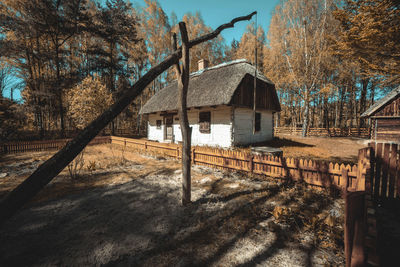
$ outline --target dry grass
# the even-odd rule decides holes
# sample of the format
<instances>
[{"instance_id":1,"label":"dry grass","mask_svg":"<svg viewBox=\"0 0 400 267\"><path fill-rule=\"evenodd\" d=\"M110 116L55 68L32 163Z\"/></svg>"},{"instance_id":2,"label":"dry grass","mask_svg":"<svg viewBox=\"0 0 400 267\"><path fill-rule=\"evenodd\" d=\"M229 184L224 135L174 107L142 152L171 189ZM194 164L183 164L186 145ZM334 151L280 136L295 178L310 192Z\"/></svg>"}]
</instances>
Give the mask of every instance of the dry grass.
<instances>
[{"instance_id":1,"label":"dry grass","mask_svg":"<svg viewBox=\"0 0 400 267\"><path fill-rule=\"evenodd\" d=\"M78 178L72 179L67 168L66 168L33 199L33 203L61 197L65 195L99 187L121 184L132 181L133 177L142 177L150 174L159 168L175 170L180 166L178 162L155 161L151 158L133 152L121 150L109 144L104 145L88 146L85 150L83 158L84 165ZM52 156L55 152L42 151L44 152L34 152L28 153L10 154L3 157L0 163L0 173L6 172L8 175L0 180L0 197L11 191L32 173L39 165ZM137 169L136 166L142 166Z\"/></svg>"},{"instance_id":2,"label":"dry grass","mask_svg":"<svg viewBox=\"0 0 400 267\"><path fill-rule=\"evenodd\" d=\"M109 144L87 147L84 156L85 163L81 177L71 180L66 169L46 187L29 207L21 211L5 228L0 230L0 242L6 245L0 251L0 265L62 265L73 265L168 266L200 265L207 266L263 265L268 266L305 266L327 264L331 266L343 266L343 200L332 198L326 191L317 191L298 184L286 184L277 180L196 166L192 170L192 204L186 208L179 205L181 187L180 162L171 159L149 157L132 152L119 150ZM43 153L8 155L0 164L1 170L10 174L1 180L2 193L9 191L25 178L30 173L18 174L23 169L33 172L33 167L52 155ZM33 245L35 250L29 252Z\"/></svg>"},{"instance_id":3,"label":"dry grass","mask_svg":"<svg viewBox=\"0 0 400 267\"><path fill-rule=\"evenodd\" d=\"M289 135L280 135L270 141L261 144L257 144L257 146L268 146L282 149L284 157L291 157L304 158L316 160L322 160L343 163L356 163L358 158L358 150L366 146L363 139L354 138L324 137L305 137Z\"/></svg>"}]
</instances>

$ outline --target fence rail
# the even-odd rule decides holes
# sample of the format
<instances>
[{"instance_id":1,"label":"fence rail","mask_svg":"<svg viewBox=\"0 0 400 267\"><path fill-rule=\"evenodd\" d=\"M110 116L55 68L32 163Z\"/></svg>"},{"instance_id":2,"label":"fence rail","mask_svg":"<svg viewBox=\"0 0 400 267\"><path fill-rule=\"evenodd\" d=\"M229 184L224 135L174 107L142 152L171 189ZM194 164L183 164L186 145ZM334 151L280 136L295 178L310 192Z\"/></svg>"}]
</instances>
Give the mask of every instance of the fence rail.
<instances>
[{"instance_id":1,"label":"fence rail","mask_svg":"<svg viewBox=\"0 0 400 267\"><path fill-rule=\"evenodd\" d=\"M191 156L193 163L221 169L228 169L254 173L280 178L289 178L298 181L303 181L312 185L342 189L348 179L348 186L352 187L357 178L358 169L357 165L346 165L342 164L293 158L276 157L267 155L255 155L249 152L233 151L215 148L203 147L192 147ZM127 148L176 158L181 158L182 152L181 146L176 144L169 144L154 142L143 139L134 139L111 136L111 144L120 145ZM347 171L346 182L342 175L344 169Z\"/></svg>"},{"instance_id":2,"label":"fence rail","mask_svg":"<svg viewBox=\"0 0 400 267\"><path fill-rule=\"evenodd\" d=\"M338 137L356 137L369 138L370 136L370 129L368 128L360 128L359 132L358 128L328 128L330 129L324 128L309 128L307 134L309 136L315 136ZM284 134L301 135L302 131L302 129L300 128L286 127L275 127L274 130L274 134Z\"/></svg>"},{"instance_id":3,"label":"fence rail","mask_svg":"<svg viewBox=\"0 0 400 267\"><path fill-rule=\"evenodd\" d=\"M40 151L56 149L60 149L65 146L67 142L72 139L56 139L54 140L30 141L17 141L4 143L0 145L0 153L14 153L25 152ZM111 136L98 136L93 139L89 144L90 145L102 144L111 142Z\"/></svg>"}]
</instances>

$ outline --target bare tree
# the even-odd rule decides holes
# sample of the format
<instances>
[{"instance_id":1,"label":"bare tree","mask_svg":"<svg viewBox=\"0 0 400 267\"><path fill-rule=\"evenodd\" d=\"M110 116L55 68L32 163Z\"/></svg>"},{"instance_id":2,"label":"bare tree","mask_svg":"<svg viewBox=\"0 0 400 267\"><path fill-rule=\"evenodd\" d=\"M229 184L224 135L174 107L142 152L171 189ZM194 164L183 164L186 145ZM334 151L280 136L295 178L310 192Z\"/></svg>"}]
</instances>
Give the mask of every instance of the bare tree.
<instances>
[{"instance_id":1,"label":"bare tree","mask_svg":"<svg viewBox=\"0 0 400 267\"><path fill-rule=\"evenodd\" d=\"M182 56L182 49L181 47L172 54L167 57L158 65L152 68L130 88L125 88L122 93L120 98L108 109L94 120L63 148L42 164L23 182L12 191L5 198L0 204L0 225L9 218L28 201L33 197L47 184L57 175L82 151L91 140L132 102L156 77L173 65L178 64L179 60ZM217 37L222 30L234 27L234 24L239 21L250 20L255 13L248 14L250 15L235 18L231 22L221 25L214 31L188 42L187 48L189 49L194 46Z\"/></svg>"}]
</instances>

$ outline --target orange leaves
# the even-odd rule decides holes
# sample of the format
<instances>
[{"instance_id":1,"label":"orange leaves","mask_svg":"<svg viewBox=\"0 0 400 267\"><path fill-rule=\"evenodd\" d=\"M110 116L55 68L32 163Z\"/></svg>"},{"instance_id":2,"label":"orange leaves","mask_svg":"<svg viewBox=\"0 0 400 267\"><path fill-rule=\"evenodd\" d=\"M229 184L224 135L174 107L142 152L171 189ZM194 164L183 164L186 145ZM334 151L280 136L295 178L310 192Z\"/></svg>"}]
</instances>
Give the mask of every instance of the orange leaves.
<instances>
[{"instance_id":1,"label":"orange leaves","mask_svg":"<svg viewBox=\"0 0 400 267\"><path fill-rule=\"evenodd\" d=\"M71 118L75 125L77 127L82 129L90 122L94 119L109 107L112 103L112 95L107 89L105 85L101 83L100 79L96 76L92 77L88 76L78 85L70 90L66 95L67 109L67 115Z\"/></svg>"}]
</instances>

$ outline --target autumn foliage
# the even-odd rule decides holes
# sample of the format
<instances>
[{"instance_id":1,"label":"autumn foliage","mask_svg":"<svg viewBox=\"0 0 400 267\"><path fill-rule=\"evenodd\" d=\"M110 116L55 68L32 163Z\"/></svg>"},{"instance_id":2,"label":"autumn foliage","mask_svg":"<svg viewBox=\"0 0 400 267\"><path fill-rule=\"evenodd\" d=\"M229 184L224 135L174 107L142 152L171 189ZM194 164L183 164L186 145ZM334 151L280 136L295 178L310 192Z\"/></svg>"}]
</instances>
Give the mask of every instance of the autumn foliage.
<instances>
[{"instance_id":1,"label":"autumn foliage","mask_svg":"<svg viewBox=\"0 0 400 267\"><path fill-rule=\"evenodd\" d=\"M107 109L113 102L112 95L104 84L100 80L96 75L93 77L89 76L85 78L82 82L70 90L68 92L66 99L68 107L67 110L68 117L71 119L75 127L79 129L83 129L85 127L93 120Z\"/></svg>"},{"instance_id":2,"label":"autumn foliage","mask_svg":"<svg viewBox=\"0 0 400 267\"><path fill-rule=\"evenodd\" d=\"M234 40L227 46L222 36L193 47L190 51L190 72L197 71L197 60L206 59L213 66L223 62L243 58L255 64L255 47L257 47L257 69L275 83L283 111L275 117L275 126L302 127L304 135L312 127L330 128L365 127L367 122L359 117L368 107L394 87L400 84L400 46L400 17L398 1L392 0L281 0L274 9L268 31L261 26L266 19L259 15L257 27L254 20L250 22L239 40ZM203 19L199 12L185 14L179 19L175 13L167 14L157 0L145 0L143 6L133 5L125 0L110 0L99 2L92 0L34 0L5 0L0 3L0 88L8 91L22 90L22 105L29 120L25 127L40 133L59 131L62 135L68 130L73 130L83 123L72 117L67 97L87 76L98 77L115 100L127 86L133 85L141 76L171 53L171 35L178 32L177 21L185 21L190 41L212 30ZM132 128L137 131L144 126L138 111L154 94L176 78L171 69L156 78L111 125L116 129ZM22 82L14 83L16 77Z\"/></svg>"}]
</instances>

